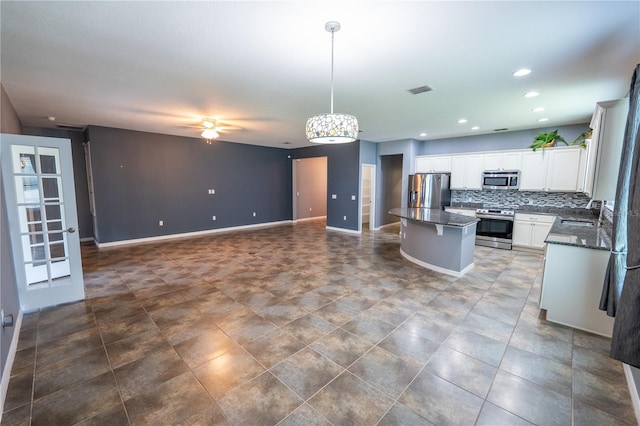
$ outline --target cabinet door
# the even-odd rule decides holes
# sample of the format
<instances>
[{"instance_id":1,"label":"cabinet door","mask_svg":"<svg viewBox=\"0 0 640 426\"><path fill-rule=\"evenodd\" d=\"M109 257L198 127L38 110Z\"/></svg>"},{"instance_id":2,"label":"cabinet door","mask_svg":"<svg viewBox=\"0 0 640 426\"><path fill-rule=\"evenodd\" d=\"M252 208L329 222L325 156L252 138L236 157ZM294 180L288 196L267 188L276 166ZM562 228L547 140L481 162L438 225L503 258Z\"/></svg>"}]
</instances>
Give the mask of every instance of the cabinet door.
<instances>
[{"instance_id":1,"label":"cabinet door","mask_svg":"<svg viewBox=\"0 0 640 426\"><path fill-rule=\"evenodd\" d=\"M532 237L532 224L529 222L521 222L515 221L514 226L512 240L512 245L530 246Z\"/></svg>"},{"instance_id":2,"label":"cabinet door","mask_svg":"<svg viewBox=\"0 0 640 426\"><path fill-rule=\"evenodd\" d=\"M441 172L451 172L451 156L421 156L415 158L415 173Z\"/></svg>"},{"instance_id":3,"label":"cabinet door","mask_svg":"<svg viewBox=\"0 0 640 426\"><path fill-rule=\"evenodd\" d=\"M484 156L480 154L481 155L473 155L467 156L466 161L465 188L471 190L478 190L482 188L482 173L484 170Z\"/></svg>"},{"instance_id":4,"label":"cabinet door","mask_svg":"<svg viewBox=\"0 0 640 426\"><path fill-rule=\"evenodd\" d=\"M532 151L523 153L522 162L520 189L522 191L540 191L545 190L547 162L547 155L541 150L534 152Z\"/></svg>"},{"instance_id":5,"label":"cabinet door","mask_svg":"<svg viewBox=\"0 0 640 426\"><path fill-rule=\"evenodd\" d=\"M420 156L422 157L416 157L415 162L415 173L424 173L429 172L433 162L432 161L430 157Z\"/></svg>"},{"instance_id":6,"label":"cabinet door","mask_svg":"<svg viewBox=\"0 0 640 426\"><path fill-rule=\"evenodd\" d=\"M451 172L451 156L436 156L432 158L433 162L433 167L432 171L439 172Z\"/></svg>"},{"instance_id":7,"label":"cabinet door","mask_svg":"<svg viewBox=\"0 0 640 426\"><path fill-rule=\"evenodd\" d=\"M597 134L594 130L594 139L597 135L598 141L598 150L596 166L596 178L593 194L593 198L600 200L614 200L615 196L620 165L621 152L624 136L625 126L629 103L628 100L619 100L617 101L602 103L605 108L602 116Z\"/></svg>"},{"instance_id":8,"label":"cabinet door","mask_svg":"<svg viewBox=\"0 0 640 426\"><path fill-rule=\"evenodd\" d=\"M547 180L546 181L545 190L554 191L575 192L578 188L578 180L580 168L581 150L583 149L579 147L575 149L564 149L547 152L548 158Z\"/></svg>"},{"instance_id":9,"label":"cabinet door","mask_svg":"<svg viewBox=\"0 0 640 426\"><path fill-rule=\"evenodd\" d=\"M502 168L502 153L490 153L483 155L483 166L484 170L498 170Z\"/></svg>"},{"instance_id":10,"label":"cabinet door","mask_svg":"<svg viewBox=\"0 0 640 426\"><path fill-rule=\"evenodd\" d=\"M532 224L531 229L531 246L537 248L544 248L545 244L545 240L551 228L551 224L535 223L537 224Z\"/></svg>"},{"instance_id":11,"label":"cabinet door","mask_svg":"<svg viewBox=\"0 0 640 426\"><path fill-rule=\"evenodd\" d=\"M507 152L502 154L502 168L506 170L522 170L522 164L523 152Z\"/></svg>"},{"instance_id":12,"label":"cabinet door","mask_svg":"<svg viewBox=\"0 0 640 426\"><path fill-rule=\"evenodd\" d=\"M466 175L466 156L451 156L451 172L450 189L465 189Z\"/></svg>"}]
</instances>

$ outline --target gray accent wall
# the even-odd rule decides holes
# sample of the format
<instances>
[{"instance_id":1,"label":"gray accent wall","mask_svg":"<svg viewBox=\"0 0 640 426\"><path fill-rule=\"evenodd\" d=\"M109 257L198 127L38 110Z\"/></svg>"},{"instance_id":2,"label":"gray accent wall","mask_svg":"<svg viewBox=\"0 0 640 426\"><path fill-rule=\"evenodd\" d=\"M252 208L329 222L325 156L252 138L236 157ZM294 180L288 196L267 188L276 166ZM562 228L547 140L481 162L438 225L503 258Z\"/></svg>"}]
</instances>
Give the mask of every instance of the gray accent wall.
<instances>
[{"instance_id":1,"label":"gray accent wall","mask_svg":"<svg viewBox=\"0 0 640 426\"><path fill-rule=\"evenodd\" d=\"M292 214L291 187L291 164L288 158L289 150L219 141L208 144L202 139L166 135L95 126L86 129L91 149L98 242L103 243L240 226L291 220ZM215 194L209 194L210 189L215 190ZM158 224L163 220L164 226Z\"/></svg>"},{"instance_id":2,"label":"gray accent wall","mask_svg":"<svg viewBox=\"0 0 640 426\"><path fill-rule=\"evenodd\" d=\"M353 143L329 145L320 145L294 149L290 151L292 161L296 159L318 157L327 157L327 226L356 231L358 230L358 222L359 184L360 167L359 163L360 143L358 141ZM334 193L336 198L331 198ZM350 199L355 195L355 200Z\"/></svg>"},{"instance_id":3,"label":"gray accent wall","mask_svg":"<svg viewBox=\"0 0 640 426\"><path fill-rule=\"evenodd\" d=\"M84 149L85 135L83 131L77 131L58 129L24 127L24 134L27 135L62 138L71 140L72 156L74 175L74 182L75 186L79 233L81 239L93 239L93 227L89 204L89 199Z\"/></svg>"}]
</instances>

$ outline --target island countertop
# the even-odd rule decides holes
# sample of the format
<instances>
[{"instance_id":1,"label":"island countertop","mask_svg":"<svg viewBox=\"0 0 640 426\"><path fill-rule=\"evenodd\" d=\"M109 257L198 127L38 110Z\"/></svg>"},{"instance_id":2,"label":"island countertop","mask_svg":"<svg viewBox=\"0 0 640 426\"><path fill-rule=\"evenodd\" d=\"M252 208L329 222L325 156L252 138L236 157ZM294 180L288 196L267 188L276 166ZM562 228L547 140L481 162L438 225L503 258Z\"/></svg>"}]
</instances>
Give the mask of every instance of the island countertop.
<instances>
[{"instance_id":1,"label":"island countertop","mask_svg":"<svg viewBox=\"0 0 640 426\"><path fill-rule=\"evenodd\" d=\"M390 214L414 221L454 227L464 227L476 223L480 220L474 217L457 214L438 209L418 208L394 208L389 211Z\"/></svg>"}]
</instances>

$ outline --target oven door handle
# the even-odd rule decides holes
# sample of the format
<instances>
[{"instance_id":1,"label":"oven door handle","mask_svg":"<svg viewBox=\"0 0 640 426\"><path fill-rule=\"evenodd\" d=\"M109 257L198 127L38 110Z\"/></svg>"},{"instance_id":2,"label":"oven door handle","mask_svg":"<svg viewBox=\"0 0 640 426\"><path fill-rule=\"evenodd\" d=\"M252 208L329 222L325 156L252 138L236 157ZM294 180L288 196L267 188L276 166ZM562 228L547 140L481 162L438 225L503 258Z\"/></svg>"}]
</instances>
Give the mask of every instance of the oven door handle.
<instances>
[{"instance_id":1,"label":"oven door handle","mask_svg":"<svg viewBox=\"0 0 640 426\"><path fill-rule=\"evenodd\" d=\"M504 220L513 222L514 220L514 218L510 216L501 216L495 215L497 216L492 215L478 214L475 216L480 219L489 219Z\"/></svg>"}]
</instances>

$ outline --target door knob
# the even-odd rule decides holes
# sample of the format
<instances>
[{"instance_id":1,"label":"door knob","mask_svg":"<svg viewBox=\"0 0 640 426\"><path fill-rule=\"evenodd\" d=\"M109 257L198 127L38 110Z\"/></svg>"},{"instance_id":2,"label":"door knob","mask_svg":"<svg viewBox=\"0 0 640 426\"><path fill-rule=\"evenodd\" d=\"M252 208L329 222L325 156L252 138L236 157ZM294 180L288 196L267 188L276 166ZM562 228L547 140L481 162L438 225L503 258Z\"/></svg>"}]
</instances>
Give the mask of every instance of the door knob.
<instances>
[{"instance_id":1,"label":"door knob","mask_svg":"<svg viewBox=\"0 0 640 426\"><path fill-rule=\"evenodd\" d=\"M73 233L77 232L76 231L75 228L71 227L70 226L67 230L66 228L66 232Z\"/></svg>"}]
</instances>

